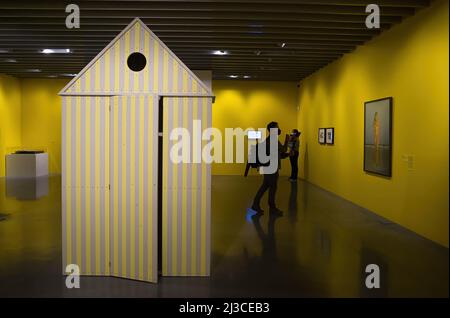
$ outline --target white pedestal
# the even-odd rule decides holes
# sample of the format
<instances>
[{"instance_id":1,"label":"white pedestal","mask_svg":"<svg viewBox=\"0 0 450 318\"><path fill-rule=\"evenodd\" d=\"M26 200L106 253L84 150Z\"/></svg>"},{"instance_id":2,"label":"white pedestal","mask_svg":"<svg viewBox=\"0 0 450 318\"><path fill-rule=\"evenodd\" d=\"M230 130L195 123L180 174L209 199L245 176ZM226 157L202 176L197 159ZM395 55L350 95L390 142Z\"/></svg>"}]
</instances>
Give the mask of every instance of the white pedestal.
<instances>
[{"instance_id":1,"label":"white pedestal","mask_svg":"<svg viewBox=\"0 0 450 318\"><path fill-rule=\"evenodd\" d=\"M19 200L35 200L48 195L49 191L49 176L41 176L43 177L27 178L6 178L6 197L13 197Z\"/></svg>"},{"instance_id":2,"label":"white pedestal","mask_svg":"<svg viewBox=\"0 0 450 318\"><path fill-rule=\"evenodd\" d=\"M10 154L6 155L6 178L32 178L44 176L48 176L48 153L38 153L36 154Z\"/></svg>"}]
</instances>

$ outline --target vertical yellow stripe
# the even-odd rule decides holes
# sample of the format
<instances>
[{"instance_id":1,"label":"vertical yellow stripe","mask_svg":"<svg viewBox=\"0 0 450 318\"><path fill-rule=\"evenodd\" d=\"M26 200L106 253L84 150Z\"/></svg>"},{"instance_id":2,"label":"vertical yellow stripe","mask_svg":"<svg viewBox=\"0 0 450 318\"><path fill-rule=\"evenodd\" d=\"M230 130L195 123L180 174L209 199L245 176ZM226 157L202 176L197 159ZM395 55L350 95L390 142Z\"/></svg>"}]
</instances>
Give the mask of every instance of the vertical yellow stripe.
<instances>
[{"instance_id":1,"label":"vertical yellow stripe","mask_svg":"<svg viewBox=\"0 0 450 318\"><path fill-rule=\"evenodd\" d=\"M198 164L195 163L191 165L192 167L192 216L191 239L192 245L191 266L193 275L197 274L197 241L196 237L197 233L197 215L198 211L197 192L198 192L197 185L197 176L198 172L197 170ZM198 104L199 98L193 98L193 119L198 119ZM193 135L193 144L197 143L197 135Z\"/></svg>"},{"instance_id":2,"label":"vertical yellow stripe","mask_svg":"<svg viewBox=\"0 0 450 318\"><path fill-rule=\"evenodd\" d=\"M159 82L158 84L159 78L159 43L158 41L154 39L153 42L154 45L153 50L153 56L154 62L153 60L154 65L153 70L153 86L154 84L153 91L156 93L160 92L159 91Z\"/></svg>"},{"instance_id":3,"label":"vertical yellow stripe","mask_svg":"<svg viewBox=\"0 0 450 318\"><path fill-rule=\"evenodd\" d=\"M90 144L91 138L90 123L91 101L92 97L86 97L85 120L85 159L84 157L85 165L85 182L84 186L85 198L85 213L86 235L85 239L86 269L86 273L91 274L91 227L90 216L91 212L90 205L90 189L92 185L90 183L90 162L91 164L90 155Z\"/></svg>"},{"instance_id":4,"label":"vertical yellow stripe","mask_svg":"<svg viewBox=\"0 0 450 318\"><path fill-rule=\"evenodd\" d=\"M182 256L181 265L182 271L182 275L187 275L187 222L187 199L188 191L189 187L187 183L187 163L183 162L182 165L182 208L182 248L181 254ZM182 98L182 103L183 129L188 127L188 98ZM189 143L183 144L183 149L189 149Z\"/></svg>"},{"instance_id":5,"label":"vertical yellow stripe","mask_svg":"<svg viewBox=\"0 0 450 318\"><path fill-rule=\"evenodd\" d=\"M131 124L136 122L135 109L136 111L136 96L130 96L131 100L130 119L130 150L129 149L130 157L130 184L126 184L129 188L130 196L130 200L129 204L130 208L130 214L131 232L129 233L130 237L130 268L130 276L134 278L136 277L135 268L135 263L136 256L135 249L135 222L135 205L136 207L135 196L136 187L135 182L135 144L136 140L135 131L135 125Z\"/></svg>"},{"instance_id":6,"label":"vertical yellow stripe","mask_svg":"<svg viewBox=\"0 0 450 318\"><path fill-rule=\"evenodd\" d=\"M81 92L81 82L79 78L75 83L74 85L75 87L75 92L77 92L77 93Z\"/></svg>"},{"instance_id":7,"label":"vertical yellow stripe","mask_svg":"<svg viewBox=\"0 0 450 318\"><path fill-rule=\"evenodd\" d=\"M155 190L154 183L154 178L158 174L154 174L153 167L155 161L158 157L153 153L153 147L157 145L154 144L154 133L157 128L153 126L154 118L154 108L157 107L157 97L153 96L149 96L149 104L144 106L148 108L148 127L149 131L147 132L148 136L148 153L147 155L148 159L146 163L147 164L148 178L148 185L149 189L147 194L148 200L148 209L146 212L148 216L148 221L147 219L148 226L147 230L148 234L148 279L152 281L156 279L153 274L156 264L153 263L153 253L156 252L153 248L153 244L157 244L157 238L156 233L153 233L153 221L154 213L156 213L157 207L157 202L154 202L153 195Z\"/></svg>"},{"instance_id":8,"label":"vertical yellow stripe","mask_svg":"<svg viewBox=\"0 0 450 318\"><path fill-rule=\"evenodd\" d=\"M135 25L135 28L134 49L135 52L140 52L140 26L137 22ZM142 74L141 72L133 72L134 78L134 84L132 88L133 93L134 92L141 91L142 87L140 87L140 84L139 77L143 75Z\"/></svg>"},{"instance_id":9,"label":"vertical yellow stripe","mask_svg":"<svg viewBox=\"0 0 450 318\"><path fill-rule=\"evenodd\" d=\"M122 220L122 235L121 239L122 247L122 271L121 275L125 276L127 271L126 256L126 245L127 235L126 237L127 229L126 211L127 207L126 192L127 185L126 180L127 180L126 169L126 160L127 148L128 146L126 142L127 138L126 128L127 128L127 119L126 115L127 105L127 99L124 97L121 98L122 110L122 114L121 118L122 124L122 129L121 133L122 137L122 154L121 152L122 160L121 174L122 176L122 194L121 192L122 200L121 212Z\"/></svg>"},{"instance_id":10,"label":"vertical yellow stripe","mask_svg":"<svg viewBox=\"0 0 450 318\"><path fill-rule=\"evenodd\" d=\"M176 210L181 209L182 218L181 223L182 246L177 247L182 249L181 253L182 257L181 263L181 266L183 273L181 274L186 275L187 245L187 197L186 199L187 193L186 185L187 183L187 168L185 163L182 163L181 168L182 166L182 207L180 207ZM182 123L183 127L187 127L187 119L188 115L187 102L187 98L182 98L180 101L180 105L182 106L181 113L178 115L183 116ZM183 91L187 92L188 84L188 79L187 72L183 69Z\"/></svg>"},{"instance_id":11,"label":"vertical yellow stripe","mask_svg":"<svg viewBox=\"0 0 450 318\"><path fill-rule=\"evenodd\" d=\"M163 52L163 75L162 73L163 79L163 88L164 92L167 92L168 90L168 53L165 49Z\"/></svg>"},{"instance_id":12,"label":"vertical yellow stripe","mask_svg":"<svg viewBox=\"0 0 450 318\"><path fill-rule=\"evenodd\" d=\"M111 88L110 87L110 53L111 49L109 50L107 50L104 56L104 71L105 73L104 80L105 86L104 84L105 90L105 92L110 92Z\"/></svg>"},{"instance_id":13,"label":"vertical yellow stripe","mask_svg":"<svg viewBox=\"0 0 450 318\"><path fill-rule=\"evenodd\" d=\"M178 208L177 191L175 191L176 187L178 184L177 176L178 174L178 165L174 163L170 163L172 164L172 187L168 189L170 190L172 195L172 209L167 213L171 213L172 219L172 225L171 223L172 229L172 275L178 275L177 268L177 249L178 251L177 240L178 235L177 231L178 221L177 214ZM178 108L179 99L174 97L173 106L171 109L173 116L173 123L176 128L178 121Z\"/></svg>"},{"instance_id":14,"label":"vertical yellow stripe","mask_svg":"<svg viewBox=\"0 0 450 318\"><path fill-rule=\"evenodd\" d=\"M184 68L183 71L183 93L186 93L188 90L188 74L186 70Z\"/></svg>"},{"instance_id":15,"label":"vertical yellow stripe","mask_svg":"<svg viewBox=\"0 0 450 318\"><path fill-rule=\"evenodd\" d=\"M82 76L85 78L83 90L85 92L89 92L90 90L91 75L92 69L90 69L86 71L86 73Z\"/></svg>"},{"instance_id":16,"label":"vertical yellow stripe","mask_svg":"<svg viewBox=\"0 0 450 318\"><path fill-rule=\"evenodd\" d=\"M194 93L198 93L198 82L196 80L192 79L192 92ZM193 101L196 102L197 102L198 99L194 98Z\"/></svg>"},{"instance_id":17,"label":"vertical yellow stripe","mask_svg":"<svg viewBox=\"0 0 450 318\"><path fill-rule=\"evenodd\" d=\"M64 265L73 263L72 256L72 224L71 220L73 211L72 210L72 200L71 196L72 182L71 178L73 169L71 160L72 158L72 143L71 138L72 134L71 132L72 126L71 124L72 120L71 116L73 97L63 97L66 101L66 116L65 120L66 128L65 142L66 152L66 165L65 170L66 182L65 186L66 196L66 248L67 255L66 256L67 264Z\"/></svg>"},{"instance_id":18,"label":"vertical yellow stripe","mask_svg":"<svg viewBox=\"0 0 450 318\"><path fill-rule=\"evenodd\" d=\"M172 164L170 160L163 160L163 183L162 187L163 191L163 213L162 217L163 235L163 243L162 241L163 249L163 265L162 267L163 271L163 275L169 275L168 264L168 234L166 230L168 227L167 217L168 211L168 191L167 187L168 177L168 165ZM163 154L169 154L168 149L168 112L169 114L168 105L168 100L164 98L163 113Z\"/></svg>"},{"instance_id":19,"label":"vertical yellow stripe","mask_svg":"<svg viewBox=\"0 0 450 318\"><path fill-rule=\"evenodd\" d=\"M118 150L118 136L119 132L118 125L118 115L119 117L118 107L120 99L116 97L112 98L113 104L111 106L114 112L114 121L113 125L114 129L114 135L113 139L114 149L114 195L114 253L114 272L115 276L118 276L118 267L119 261L118 257L119 247L119 239L118 235L119 231L119 220L118 216L119 212L118 196L119 198L118 187L118 175L119 171L118 162L119 155Z\"/></svg>"},{"instance_id":20,"label":"vertical yellow stripe","mask_svg":"<svg viewBox=\"0 0 450 318\"><path fill-rule=\"evenodd\" d=\"M121 90L120 86L119 77L125 75L119 73L120 71L120 45L120 41L117 41L114 47L114 53L115 51L114 58L115 61L113 65L114 69L114 89L116 92ZM105 67L108 67L110 65L105 65Z\"/></svg>"},{"instance_id":21,"label":"vertical yellow stripe","mask_svg":"<svg viewBox=\"0 0 450 318\"><path fill-rule=\"evenodd\" d=\"M100 91L100 60L99 60L95 63L94 68L94 77L95 79L94 88L96 92Z\"/></svg>"},{"instance_id":22,"label":"vertical yellow stripe","mask_svg":"<svg viewBox=\"0 0 450 318\"><path fill-rule=\"evenodd\" d=\"M104 176L105 180L105 187L104 191L105 197L104 215L105 223L104 227L105 229L105 264L106 268L105 270L106 274L110 274L110 137L110 105L111 99L102 98L103 103L102 106L105 107L105 116L104 120L105 124L104 138L103 142L105 143L105 172Z\"/></svg>"},{"instance_id":23,"label":"vertical yellow stripe","mask_svg":"<svg viewBox=\"0 0 450 318\"><path fill-rule=\"evenodd\" d=\"M183 82L183 93L187 93L188 91L188 74L186 70L184 69L181 71L183 72L182 76Z\"/></svg>"},{"instance_id":24,"label":"vertical yellow stripe","mask_svg":"<svg viewBox=\"0 0 450 318\"><path fill-rule=\"evenodd\" d=\"M100 110L99 99L97 96L95 99L95 158L95 209L95 252L95 270L96 274L100 274L100 236L101 232L100 219L100 164ZM107 156L105 154L105 159ZM104 262L107 263L107 260Z\"/></svg>"},{"instance_id":25,"label":"vertical yellow stripe","mask_svg":"<svg viewBox=\"0 0 450 318\"><path fill-rule=\"evenodd\" d=\"M124 71L122 75L124 79L124 90L125 92L129 92L130 84L130 72L128 69L128 67L124 67ZM124 47L124 51L125 55L124 56L126 60L129 51L130 52L131 51L130 44L130 31L126 32L124 36L124 40L125 42ZM121 63L124 63L126 61L121 61Z\"/></svg>"},{"instance_id":26,"label":"vertical yellow stripe","mask_svg":"<svg viewBox=\"0 0 450 318\"><path fill-rule=\"evenodd\" d=\"M191 235L191 275L198 275L199 273L197 267L198 266L197 259L198 252L197 239L197 216L199 208L198 199L197 195L199 191L197 182L198 168L198 164L195 163L191 165L192 167L192 194ZM191 120L198 120L198 108L199 98L192 98L192 107L193 107ZM196 132L193 136L193 143L195 144L200 136L201 141L201 132ZM194 93L197 87L197 83L195 80L193 84ZM195 154L196 160L200 159ZM193 131L195 126L193 125ZM201 145L198 146L201 148ZM194 153L193 156L194 159Z\"/></svg>"},{"instance_id":27,"label":"vertical yellow stripe","mask_svg":"<svg viewBox=\"0 0 450 318\"><path fill-rule=\"evenodd\" d=\"M85 272L85 268L81 268L81 205L81 186L80 182L81 166L80 136L81 131L80 120L80 97L76 97L76 118L75 122L76 144L76 197L76 212L75 210L76 218L76 262L80 267L82 273Z\"/></svg>"},{"instance_id":28,"label":"vertical yellow stripe","mask_svg":"<svg viewBox=\"0 0 450 318\"><path fill-rule=\"evenodd\" d=\"M143 170L144 144L144 105L144 97L140 95L139 102L139 134L138 138L139 144L139 151L138 155L139 169L138 167L139 175L139 182L138 187L139 191L138 195L139 219L138 225L139 233L139 274L138 276L140 280L144 280L143 270L144 252L143 246L144 242L143 233L144 222L143 199L144 175L143 176L144 168ZM151 185L151 180L148 180L149 188ZM148 217L152 216L148 213L147 213ZM147 241L149 245L152 241ZM152 138L149 135L148 138ZM151 156L147 157L151 159Z\"/></svg>"},{"instance_id":29,"label":"vertical yellow stripe","mask_svg":"<svg viewBox=\"0 0 450 318\"><path fill-rule=\"evenodd\" d=\"M201 189L202 193L201 198L202 198L201 209L201 275L206 275L206 215L206 187L207 183L206 182L207 178L206 176L207 170L206 163L202 161L201 165L202 167L202 180ZM205 98L201 98L202 112L202 131L207 128L207 110L205 100Z\"/></svg>"},{"instance_id":30,"label":"vertical yellow stripe","mask_svg":"<svg viewBox=\"0 0 450 318\"><path fill-rule=\"evenodd\" d=\"M174 59L172 59L173 65L173 92L175 93L179 93L178 86L179 67L179 66L178 62Z\"/></svg>"},{"instance_id":31,"label":"vertical yellow stripe","mask_svg":"<svg viewBox=\"0 0 450 318\"><path fill-rule=\"evenodd\" d=\"M143 71L144 85L144 92L148 93L150 92L149 81L149 65L152 65L151 61L146 64L146 66ZM144 54L147 60L149 60L150 55L149 52L150 52L149 47L150 36L146 35L148 34L146 33L143 34L144 38Z\"/></svg>"}]
</instances>

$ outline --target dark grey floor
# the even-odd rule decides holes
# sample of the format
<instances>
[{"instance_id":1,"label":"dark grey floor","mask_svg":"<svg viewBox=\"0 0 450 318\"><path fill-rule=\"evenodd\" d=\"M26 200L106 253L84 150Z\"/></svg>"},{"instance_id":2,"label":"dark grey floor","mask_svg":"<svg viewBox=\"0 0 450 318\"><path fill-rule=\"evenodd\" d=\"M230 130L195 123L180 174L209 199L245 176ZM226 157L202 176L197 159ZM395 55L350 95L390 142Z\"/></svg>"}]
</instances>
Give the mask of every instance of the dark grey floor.
<instances>
[{"instance_id":1,"label":"dark grey floor","mask_svg":"<svg viewBox=\"0 0 450 318\"><path fill-rule=\"evenodd\" d=\"M258 219L250 216L247 209L261 179L257 177L214 176L212 186L212 274L210 278L161 278L158 284L145 283L116 278L81 277L81 289L67 289L61 274L61 224L60 179L52 176L48 183L42 181L38 184L5 184L5 179L0 178L0 297L226 297L448 297L449 253L447 249L414 234L344 200L305 182L291 183L284 176L279 179L278 199L279 207L285 211L284 216L275 219L267 214ZM381 271L381 288L376 290L365 289L365 266L372 263L379 264Z\"/></svg>"}]
</instances>

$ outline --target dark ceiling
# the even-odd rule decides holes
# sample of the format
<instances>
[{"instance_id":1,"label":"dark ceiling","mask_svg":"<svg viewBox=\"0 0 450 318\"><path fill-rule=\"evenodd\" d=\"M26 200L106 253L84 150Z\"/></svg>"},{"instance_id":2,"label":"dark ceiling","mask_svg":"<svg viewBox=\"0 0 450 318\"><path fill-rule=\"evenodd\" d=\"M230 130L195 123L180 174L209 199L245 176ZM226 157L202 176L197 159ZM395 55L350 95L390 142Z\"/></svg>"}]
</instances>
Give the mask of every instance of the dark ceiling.
<instances>
[{"instance_id":1,"label":"dark ceiling","mask_svg":"<svg viewBox=\"0 0 450 318\"><path fill-rule=\"evenodd\" d=\"M331 62L407 17L412 15L419 9L430 4L427 0L256 0L223 0L101 1L0 0L0 72L20 77L59 77L78 72L136 17L140 18L191 69L211 69L215 79L225 79L232 75L247 76L260 80L299 80ZM374 2L381 6L381 30L368 30L365 25L366 16L365 9L366 5ZM66 15L65 8L70 2L80 6L81 29L67 29L65 25ZM68 48L73 51L69 54L44 54L39 51L46 48ZM230 54L223 56L212 55L213 50L226 50Z\"/></svg>"}]
</instances>

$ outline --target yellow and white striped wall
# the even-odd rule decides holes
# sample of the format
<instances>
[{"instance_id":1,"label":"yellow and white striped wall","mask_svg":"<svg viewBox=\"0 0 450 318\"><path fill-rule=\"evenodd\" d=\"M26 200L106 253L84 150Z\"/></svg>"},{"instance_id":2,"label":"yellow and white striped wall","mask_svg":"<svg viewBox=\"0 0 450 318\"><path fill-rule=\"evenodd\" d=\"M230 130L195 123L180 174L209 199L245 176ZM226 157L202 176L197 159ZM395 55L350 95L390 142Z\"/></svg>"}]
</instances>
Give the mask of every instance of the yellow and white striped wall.
<instances>
[{"instance_id":1,"label":"yellow and white striped wall","mask_svg":"<svg viewBox=\"0 0 450 318\"><path fill-rule=\"evenodd\" d=\"M62 202L63 224L63 270L67 264L78 264L81 275L106 275L155 282L158 276L158 237L162 237L162 276L207 276L210 272L210 165L202 162L194 164L174 164L170 161L169 154L172 143L168 138L171 128L184 127L192 132L193 119L201 119L202 130L211 126L211 92L139 19L135 20L122 32L59 93L63 97L62 124L62 173L63 185ZM158 122L161 98L163 127L162 168L162 184L158 188ZM141 72L134 72L128 69L127 58L133 52L141 52L147 59L146 67ZM158 191L162 191L162 220L158 220ZM158 234L158 222L162 222L162 233Z\"/></svg>"}]
</instances>

